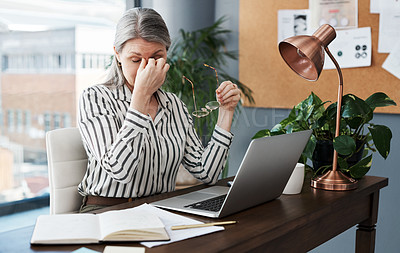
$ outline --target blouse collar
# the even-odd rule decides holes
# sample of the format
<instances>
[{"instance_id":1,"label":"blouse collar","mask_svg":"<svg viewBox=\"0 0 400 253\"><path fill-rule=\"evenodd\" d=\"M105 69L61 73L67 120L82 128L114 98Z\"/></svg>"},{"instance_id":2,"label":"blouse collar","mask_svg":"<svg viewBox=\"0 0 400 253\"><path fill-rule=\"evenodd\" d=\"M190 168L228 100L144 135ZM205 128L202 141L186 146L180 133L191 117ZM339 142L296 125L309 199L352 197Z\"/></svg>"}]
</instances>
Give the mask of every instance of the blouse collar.
<instances>
[{"instance_id":1,"label":"blouse collar","mask_svg":"<svg viewBox=\"0 0 400 253\"><path fill-rule=\"evenodd\" d=\"M114 93L117 100L118 99L124 101L130 102L131 100L132 94L129 88L125 85L121 86L114 89ZM168 100L165 92L160 89L159 89L155 92L155 96L160 105L165 109L168 105L170 101Z\"/></svg>"}]
</instances>

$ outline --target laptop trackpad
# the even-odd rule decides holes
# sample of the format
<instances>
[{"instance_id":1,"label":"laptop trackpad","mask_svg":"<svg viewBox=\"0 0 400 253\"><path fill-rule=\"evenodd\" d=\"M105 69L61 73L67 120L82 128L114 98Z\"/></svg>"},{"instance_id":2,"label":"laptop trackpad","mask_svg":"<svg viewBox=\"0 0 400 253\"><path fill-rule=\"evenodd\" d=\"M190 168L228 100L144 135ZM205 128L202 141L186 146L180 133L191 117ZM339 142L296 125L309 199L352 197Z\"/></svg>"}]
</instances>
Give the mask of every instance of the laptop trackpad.
<instances>
[{"instance_id":1,"label":"laptop trackpad","mask_svg":"<svg viewBox=\"0 0 400 253\"><path fill-rule=\"evenodd\" d=\"M211 194L196 192L192 192L194 193L183 194L185 195L178 196L178 198L187 199L195 201L198 201L207 199L212 198L216 196L215 194Z\"/></svg>"},{"instance_id":2,"label":"laptop trackpad","mask_svg":"<svg viewBox=\"0 0 400 253\"><path fill-rule=\"evenodd\" d=\"M229 190L229 187L219 186L213 186L208 188L182 195L176 197L178 198L187 200L200 201L216 197L222 195L226 195Z\"/></svg>"}]
</instances>

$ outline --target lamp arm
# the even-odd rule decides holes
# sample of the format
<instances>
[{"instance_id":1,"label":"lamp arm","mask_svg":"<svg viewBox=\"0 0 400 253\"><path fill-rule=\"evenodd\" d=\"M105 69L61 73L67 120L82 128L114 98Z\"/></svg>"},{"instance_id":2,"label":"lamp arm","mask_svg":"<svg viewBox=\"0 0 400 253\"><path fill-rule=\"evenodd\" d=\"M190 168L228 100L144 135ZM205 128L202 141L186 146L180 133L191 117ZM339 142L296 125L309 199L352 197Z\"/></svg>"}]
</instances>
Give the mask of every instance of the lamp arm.
<instances>
[{"instance_id":1,"label":"lamp arm","mask_svg":"<svg viewBox=\"0 0 400 253\"><path fill-rule=\"evenodd\" d=\"M341 108L343 93L343 78L340 66L339 65L329 50L328 47L325 47L325 50L328 55L333 62L338 72L339 80L338 95L337 102L336 125L335 134L335 138L339 136L340 125L341 113ZM337 169L338 154L336 150L334 148L334 154L333 158L332 171L336 171Z\"/></svg>"}]
</instances>

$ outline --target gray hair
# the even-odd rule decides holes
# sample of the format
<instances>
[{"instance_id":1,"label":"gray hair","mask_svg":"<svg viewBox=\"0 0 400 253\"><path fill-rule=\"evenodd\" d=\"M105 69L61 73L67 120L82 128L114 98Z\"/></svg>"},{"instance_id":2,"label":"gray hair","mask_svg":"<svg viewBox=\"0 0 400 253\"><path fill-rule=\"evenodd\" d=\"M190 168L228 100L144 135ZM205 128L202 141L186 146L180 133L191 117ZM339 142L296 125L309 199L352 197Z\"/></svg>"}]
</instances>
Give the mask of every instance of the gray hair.
<instances>
[{"instance_id":1,"label":"gray hair","mask_svg":"<svg viewBox=\"0 0 400 253\"><path fill-rule=\"evenodd\" d=\"M152 9L148 8L133 8L128 10L127 10L119 21L116 27L116 31L114 45L117 52L121 52L125 44L128 40L140 38L150 42L158 42L165 46L168 51L171 44L171 41L168 29L163 19L159 13ZM125 85L126 80L123 74L121 66L119 66L116 55L114 56L110 67L110 71L104 84L110 86L117 87Z\"/></svg>"}]
</instances>

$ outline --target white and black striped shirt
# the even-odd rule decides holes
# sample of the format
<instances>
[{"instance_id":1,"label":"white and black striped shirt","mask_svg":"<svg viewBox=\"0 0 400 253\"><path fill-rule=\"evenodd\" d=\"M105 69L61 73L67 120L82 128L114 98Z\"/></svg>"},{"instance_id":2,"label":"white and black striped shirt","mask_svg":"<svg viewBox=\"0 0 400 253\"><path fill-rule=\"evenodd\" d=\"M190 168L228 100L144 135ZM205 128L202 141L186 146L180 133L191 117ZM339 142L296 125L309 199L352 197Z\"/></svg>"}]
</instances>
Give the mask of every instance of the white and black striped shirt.
<instances>
[{"instance_id":1,"label":"white and black striped shirt","mask_svg":"<svg viewBox=\"0 0 400 253\"><path fill-rule=\"evenodd\" d=\"M192 119L185 105L176 95L159 90L154 94L159 104L158 111L154 120L149 115L145 115L130 107L131 93L127 87L111 88L100 84L86 89L80 97L79 105L78 122L83 141L88 157L88 167L85 175L78 188L80 194L109 197L140 197L174 190L177 172L181 162L186 169L203 182L212 184L216 182L227 158L228 152L233 136L230 132L216 126L211 139L206 148L203 148L194 128Z\"/></svg>"}]
</instances>

